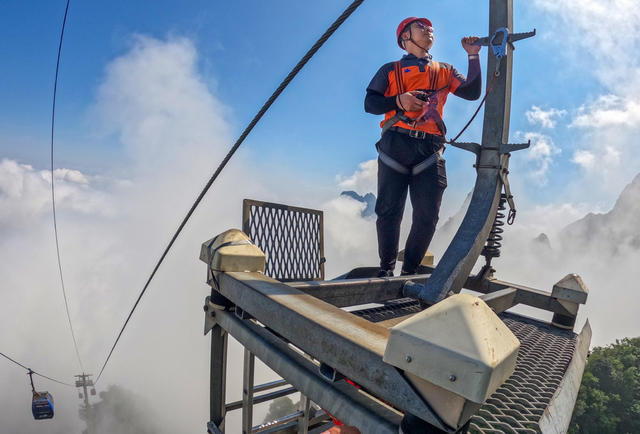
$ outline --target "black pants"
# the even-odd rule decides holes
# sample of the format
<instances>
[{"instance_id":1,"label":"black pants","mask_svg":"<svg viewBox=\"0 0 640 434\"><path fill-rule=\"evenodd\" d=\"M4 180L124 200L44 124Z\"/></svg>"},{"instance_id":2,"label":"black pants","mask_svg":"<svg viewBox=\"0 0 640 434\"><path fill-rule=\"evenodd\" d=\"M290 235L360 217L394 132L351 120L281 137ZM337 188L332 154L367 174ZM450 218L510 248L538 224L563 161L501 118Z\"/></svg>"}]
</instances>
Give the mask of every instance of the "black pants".
<instances>
[{"instance_id":1,"label":"black pants","mask_svg":"<svg viewBox=\"0 0 640 434\"><path fill-rule=\"evenodd\" d=\"M401 174L378 160L378 195L375 209L377 216L377 234L381 269L394 270L397 256L400 230L407 194L409 192L413 210L411 230L406 242L403 271L413 275L423 258L435 232L443 192L447 185L444 159L439 159L437 163L415 176ZM387 131L377 145L383 152L405 166L411 167L423 161L440 148L444 138L437 136L429 136L424 139L416 139L394 131Z\"/></svg>"}]
</instances>

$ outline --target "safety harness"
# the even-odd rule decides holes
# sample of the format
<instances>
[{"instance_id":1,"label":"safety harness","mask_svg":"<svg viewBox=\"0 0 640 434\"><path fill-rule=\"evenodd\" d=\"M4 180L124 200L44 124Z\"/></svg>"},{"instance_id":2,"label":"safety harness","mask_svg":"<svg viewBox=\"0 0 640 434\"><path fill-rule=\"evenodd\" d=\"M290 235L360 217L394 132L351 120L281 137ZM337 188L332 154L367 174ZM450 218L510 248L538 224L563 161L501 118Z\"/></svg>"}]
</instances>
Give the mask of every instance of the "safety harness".
<instances>
[{"instance_id":1,"label":"safety harness","mask_svg":"<svg viewBox=\"0 0 640 434\"><path fill-rule=\"evenodd\" d=\"M407 134L411 137L418 138L425 138L427 133L420 130L409 130L393 126L399 121L403 122L413 127L424 124L428 119L432 119L436 124L443 137L446 135L446 127L442 118L437 110L437 99L431 97L448 88L449 85L436 89L424 90L425 98L426 103L420 115L415 118L412 118L406 115L404 110L400 109L396 109L396 114L383 123L381 134L383 135L390 129ZM443 143L438 150L421 162L413 166L406 166L391 157L376 146L379 156L380 161L392 169L402 174L414 176L422 172L437 162L442 159L442 154L445 148ZM398 95L402 95L405 91L404 84L401 78L402 68L400 61L396 61L394 65L396 84ZM438 62L434 62L434 68L433 76L437 79L440 67ZM437 82L432 79L432 83Z\"/></svg>"}]
</instances>

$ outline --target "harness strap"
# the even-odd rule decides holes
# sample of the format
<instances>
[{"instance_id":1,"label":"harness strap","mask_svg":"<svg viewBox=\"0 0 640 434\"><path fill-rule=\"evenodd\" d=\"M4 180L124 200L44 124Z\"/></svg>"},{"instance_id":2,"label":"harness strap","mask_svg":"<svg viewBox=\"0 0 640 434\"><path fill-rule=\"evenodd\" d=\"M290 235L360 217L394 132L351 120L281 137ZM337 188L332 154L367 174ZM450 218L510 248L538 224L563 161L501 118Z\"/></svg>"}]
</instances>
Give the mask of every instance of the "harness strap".
<instances>
[{"instance_id":1,"label":"harness strap","mask_svg":"<svg viewBox=\"0 0 640 434\"><path fill-rule=\"evenodd\" d=\"M396 114L383 123L381 134L382 135L390 128L400 121L413 126L420 125L426 122L427 118L431 118L434 122L443 137L445 137L447 131L446 126L442 118L435 107L428 101L424 111L415 119L405 115L404 111L400 109L396 109ZM433 61L433 66L429 72L432 89L427 90L429 99L434 95L448 88L449 84L440 88L436 88L439 76L440 66L439 62ZM405 93L404 83L402 79L402 68L400 60L394 63L395 80L398 92L398 96Z\"/></svg>"},{"instance_id":2,"label":"harness strap","mask_svg":"<svg viewBox=\"0 0 640 434\"><path fill-rule=\"evenodd\" d=\"M378 152L380 161L392 169L404 175L408 175L411 174L411 169L403 165L396 160L391 157L387 154L380 150Z\"/></svg>"},{"instance_id":3,"label":"harness strap","mask_svg":"<svg viewBox=\"0 0 640 434\"><path fill-rule=\"evenodd\" d=\"M396 109L396 114L385 122L382 127L381 135L385 133L392 126L399 121L407 122L413 120L405 115L403 110L399 109ZM396 87L398 92L397 97L405 92L404 85L403 81L401 77L402 71L401 62L399 61L394 62L394 67Z\"/></svg>"},{"instance_id":4,"label":"harness strap","mask_svg":"<svg viewBox=\"0 0 640 434\"><path fill-rule=\"evenodd\" d=\"M380 161L392 169L404 175L408 175L415 176L421 173L430 167L442 158L442 154L444 150L444 146L442 146L430 156L421 162L411 167L408 167L400 163L379 149L378 150Z\"/></svg>"}]
</instances>

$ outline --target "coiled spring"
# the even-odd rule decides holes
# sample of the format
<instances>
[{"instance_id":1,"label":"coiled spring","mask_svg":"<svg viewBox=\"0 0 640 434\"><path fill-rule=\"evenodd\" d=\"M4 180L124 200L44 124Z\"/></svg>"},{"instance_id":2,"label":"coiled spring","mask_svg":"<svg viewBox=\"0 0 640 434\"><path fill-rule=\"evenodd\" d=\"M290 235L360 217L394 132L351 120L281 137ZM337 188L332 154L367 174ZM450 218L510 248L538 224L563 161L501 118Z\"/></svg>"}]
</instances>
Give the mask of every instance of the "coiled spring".
<instances>
[{"instance_id":1,"label":"coiled spring","mask_svg":"<svg viewBox=\"0 0 640 434\"><path fill-rule=\"evenodd\" d=\"M503 193L501 195L496 216L485 246L482 251L482 255L485 257L487 264L490 264L492 258L499 257L503 238L502 234L504 231L503 227L504 225L505 213L503 212L506 208L507 196Z\"/></svg>"}]
</instances>

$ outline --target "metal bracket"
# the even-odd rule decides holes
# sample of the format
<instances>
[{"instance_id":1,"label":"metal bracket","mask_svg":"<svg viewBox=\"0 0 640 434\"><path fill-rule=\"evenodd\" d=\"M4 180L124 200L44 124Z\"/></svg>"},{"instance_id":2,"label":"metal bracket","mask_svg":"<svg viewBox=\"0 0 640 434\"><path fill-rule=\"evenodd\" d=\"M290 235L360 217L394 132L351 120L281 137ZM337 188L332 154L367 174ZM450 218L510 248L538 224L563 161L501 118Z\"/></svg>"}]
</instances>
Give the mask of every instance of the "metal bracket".
<instances>
[{"instance_id":1,"label":"metal bracket","mask_svg":"<svg viewBox=\"0 0 640 434\"><path fill-rule=\"evenodd\" d=\"M506 198L510 209L507 219L507 224L511 225L514 222L516 214L516 209L514 200L511 192L510 185L508 178L509 171L507 167L508 167L508 160L511 155L507 153L506 156L507 162L505 162L503 167L501 168L499 176L500 176L503 186Z\"/></svg>"},{"instance_id":2,"label":"metal bracket","mask_svg":"<svg viewBox=\"0 0 640 434\"><path fill-rule=\"evenodd\" d=\"M464 150L474 153L477 157L480 154L481 150L481 145L477 143L469 142L453 142L452 141L451 146Z\"/></svg>"},{"instance_id":3,"label":"metal bracket","mask_svg":"<svg viewBox=\"0 0 640 434\"><path fill-rule=\"evenodd\" d=\"M480 144L472 142L454 142L449 144L452 146L464 150L471 152L478 156L482 149L491 150L499 150L499 153L502 154L510 153L516 151L525 149L529 147L531 143L530 140L527 143L511 144L510 143L502 144L498 147L481 146Z\"/></svg>"},{"instance_id":4,"label":"metal bracket","mask_svg":"<svg viewBox=\"0 0 640 434\"><path fill-rule=\"evenodd\" d=\"M223 433L213 421L209 421L207 424L207 433L210 434L223 434Z\"/></svg>"},{"instance_id":5,"label":"metal bracket","mask_svg":"<svg viewBox=\"0 0 640 434\"><path fill-rule=\"evenodd\" d=\"M506 55L506 44L509 44L512 49L515 49L513 42L532 37L536 35L536 29L530 32L518 33L510 34L508 29L505 26L496 30L496 32L491 36L480 38L471 45L491 46L494 54L498 59Z\"/></svg>"},{"instance_id":6,"label":"metal bracket","mask_svg":"<svg viewBox=\"0 0 640 434\"><path fill-rule=\"evenodd\" d=\"M502 144L499 149L500 153L501 154L505 154L520 150L526 149L530 146L531 142L530 139L527 143L513 144L505 143L507 144Z\"/></svg>"},{"instance_id":7,"label":"metal bracket","mask_svg":"<svg viewBox=\"0 0 640 434\"><path fill-rule=\"evenodd\" d=\"M217 304L211 301L211 297L207 296L205 299L205 303L203 307L205 314L204 335L207 335L209 331L215 327L217 323L216 318L216 311L225 310L231 311L235 308Z\"/></svg>"},{"instance_id":8,"label":"metal bracket","mask_svg":"<svg viewBox=\"0 0 640 434\"><path fill-rule=\"evenodd\" d=\"M336 382L341 380L346 377L340 373L334 368L323 362L321 362L319 368L319 372L327 379L332 382Z\"/></svg>"},{"instance_id":9,"label":"metal bracket","mask_svg":"<svg viewBox=\"0 0 640 434\"><path fill-rule=\"evenodd\" d=\"M490 46L497 60L495 72L496 76L498 76L502 58L506 56L507 52L506 47L508 43L512 50L516 50L512 42L535 36L536 32L535 28L532 32L510 34L508 28L502 27L496 30L493 35L486 37L480 38L471 45Z\"/></svg>"}]
</instances>

